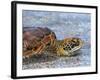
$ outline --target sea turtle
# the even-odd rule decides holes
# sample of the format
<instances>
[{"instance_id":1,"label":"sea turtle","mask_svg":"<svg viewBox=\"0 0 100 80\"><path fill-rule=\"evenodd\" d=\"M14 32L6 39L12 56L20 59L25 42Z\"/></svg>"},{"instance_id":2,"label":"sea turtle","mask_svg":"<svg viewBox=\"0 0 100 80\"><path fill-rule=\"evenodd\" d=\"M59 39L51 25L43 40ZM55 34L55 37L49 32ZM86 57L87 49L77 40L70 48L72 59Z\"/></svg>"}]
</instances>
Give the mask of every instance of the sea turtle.
<instances>
[{"instance_id":1,"label":"sea turtle","mask_svg":"<svg viewBox=\"0 0 100 80\"><path fill-rule=\"evenodd\" d=\"M40 55L44 53L46 51L50 49L50 50L55 51L53 52L57 54L57 56L70 56L74 51L78 50L82 47L83 43L83 40L79 39L81 38L74 37L66 38L62 40L57 40L55 33L50 29L46 27L42 28L44 27L24 27L23 30L23 57L28 57L28 58L34 55Z\"/></svg>"}]
</instances>

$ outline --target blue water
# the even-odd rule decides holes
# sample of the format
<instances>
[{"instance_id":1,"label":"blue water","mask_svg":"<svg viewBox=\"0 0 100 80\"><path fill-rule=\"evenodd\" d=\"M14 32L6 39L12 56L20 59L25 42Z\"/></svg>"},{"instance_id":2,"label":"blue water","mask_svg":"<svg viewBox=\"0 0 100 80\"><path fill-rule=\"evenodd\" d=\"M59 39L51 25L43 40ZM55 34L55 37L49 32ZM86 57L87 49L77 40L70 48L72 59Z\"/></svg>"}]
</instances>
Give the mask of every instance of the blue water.
<instances>
[{"instance_id":1,"label":"blue water","mask_svg":"<svg viewBox=\"0 0 100 80\"><path fill-rule=\"evenodd\" d=\"M91 19L91 14L87 13L73 13L57 12L53 12L35 11L23 10L23 16L22 14L23 19L22 17L23 21L22 19L23 23L23 27L47 27L51 29L55 32L58 39L62 39L66 37L75 36L81 37L82 38L86 40L90 40L90 29L91 23L90 25Z\"/></svg>"}]
</instances>

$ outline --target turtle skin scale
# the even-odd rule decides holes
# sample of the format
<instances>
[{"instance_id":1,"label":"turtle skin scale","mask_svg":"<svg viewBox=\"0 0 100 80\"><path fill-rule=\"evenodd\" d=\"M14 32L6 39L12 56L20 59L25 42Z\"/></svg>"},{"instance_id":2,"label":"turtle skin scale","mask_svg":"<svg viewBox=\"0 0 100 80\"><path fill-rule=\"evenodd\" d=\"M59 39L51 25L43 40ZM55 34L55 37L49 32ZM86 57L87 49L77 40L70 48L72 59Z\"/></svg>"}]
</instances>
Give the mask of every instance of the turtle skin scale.
<instances>
[{"instance_id":1,"label":"turtle skin scale","mask_svg":"<svg viewBox=\"0 0 100 80\"><path fill-rule=\"evenodd\" d=\"M29 57L28 58L34 55L40 55L44 53L44 52L49 50L50 49L55 52L58 56L68 56L72 54L70 53L72 53L77 50L78 50L82 47L83 43L83 41L79 38L74 37L66 38L62 40L57 40L55 33L53 31L46 27L42 28L43 27L24 27L23 30L23 55L24 59L25 57Z\"/></svg>"}]
</instances>

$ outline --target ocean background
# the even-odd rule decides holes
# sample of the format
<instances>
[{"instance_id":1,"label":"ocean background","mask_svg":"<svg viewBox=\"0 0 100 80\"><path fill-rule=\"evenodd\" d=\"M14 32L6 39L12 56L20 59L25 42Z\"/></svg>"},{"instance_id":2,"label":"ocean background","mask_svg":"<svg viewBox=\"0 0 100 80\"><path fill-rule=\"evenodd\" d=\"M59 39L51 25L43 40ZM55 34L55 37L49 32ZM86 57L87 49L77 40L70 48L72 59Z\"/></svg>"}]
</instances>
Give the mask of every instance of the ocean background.
<instances>
[{"instance_id":1,"label":"ocean background","mask_svg":"<svg viewBox=\"0 0 100 80\"><path fill-rule=\"evenodd\" d=\"M50 28L54 33L55 31L56 36L58 40L61 40L68 37L77 37L81 38L84 42L84 44L82 48L81 50L80 48L80 51L75 52L79 55L68 57L60 57L44 55L39 57L35 57L30 60L24 62L28 62L24 64L23 64L22 68L25 69L47 68L57 68L61 67L59 68L71 67L90 66L91 64L91 33L90 35L91 31L91 14L87 13L80 13L64 12L59 12L45 11L41 11L27 10L23 10L22 13L22 26L25 27L46 27Z\"/></svg>"}]
</instances>

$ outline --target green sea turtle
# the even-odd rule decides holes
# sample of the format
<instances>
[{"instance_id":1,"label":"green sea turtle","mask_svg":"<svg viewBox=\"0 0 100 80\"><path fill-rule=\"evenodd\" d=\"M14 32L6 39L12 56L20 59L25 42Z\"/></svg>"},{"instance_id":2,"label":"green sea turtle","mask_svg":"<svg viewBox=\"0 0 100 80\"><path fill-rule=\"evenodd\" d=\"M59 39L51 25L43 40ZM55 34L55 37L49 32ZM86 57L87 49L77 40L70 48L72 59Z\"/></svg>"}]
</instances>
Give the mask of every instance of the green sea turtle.
<instances>
[{"instance_id":1,"label":"green sea turtle","mask_svg":"<svg viewBox=\"0 0 100 80\"><path fill-rule=\"evenodd\" d=\"M23 57L30 57L34 55L42 55L44 52L49 50L49 49L53 51L58 55L56 56L69 56L73 53L81 48L83 44L83 40L79 39L81 38L74 37L66 38L62 40L57 40L56 36L54 32L48 28L44 27L45 28L39 27L34 27L36 28L32 27L24 27L23 30Z\"/></svg>"}]
</instances>

